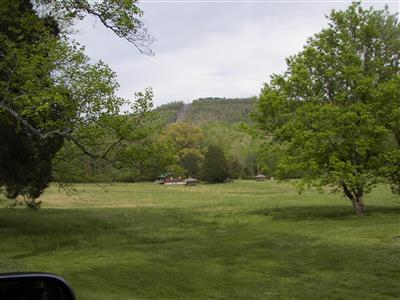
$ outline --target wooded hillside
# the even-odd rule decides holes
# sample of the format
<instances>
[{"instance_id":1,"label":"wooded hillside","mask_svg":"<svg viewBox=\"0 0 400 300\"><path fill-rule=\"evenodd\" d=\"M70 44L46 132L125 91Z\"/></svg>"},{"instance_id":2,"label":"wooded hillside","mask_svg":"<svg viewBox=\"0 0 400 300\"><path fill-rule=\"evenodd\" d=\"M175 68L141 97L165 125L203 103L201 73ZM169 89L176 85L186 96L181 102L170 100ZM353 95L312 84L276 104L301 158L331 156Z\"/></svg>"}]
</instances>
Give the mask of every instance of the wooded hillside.
<instances>
[{"instance_id":1,"label":"wooded hillside","mask_svg":"<svg viewBox=\"0 0 400 300\"><path fill-rule=\"evenodd\" d=\"M249 98L203 98L195 100L191 103L186 104L182 102L173 102L160 106L154 110L159 113L161 119L165 120L166 123L171 123L176 121L182 110L186 110L184 115L178 120L182 122L199 124L213 122L225 122L231 124L241 122L250 123L249 113L253 110L253 101Z\"/></svg>"},{"instance_id":2,"label":"wooded hillside","mask_svg":"<svg viewBox=\"0 0 400 300\"><path fill-rule=\"evenodd\" d=\"M118 154L118 164L111 164L106 161L97 161L82 155L72 155L74 161L68 160L68 164L57 162L57 170L61 170L69 176L56 172L56 180L78 182L101 182L114 181L125 182L154 180L161 174L168 173L199 178L204 174L203 162L210 145L217 147L224 153L228 176L235 178L244 178L256 175L257 165L260 161L259 147L260 142L251 137L246 127L250 122L250 113L253 108L252 99L207 98L195 100L191 103L173 102L160 106L152 111L151 121L136 130L141 137L140 142L135 141ZM71 172L64 172L72 167ZM72 152L64 147L67 153Z\"/></svg>"}]
</instances>

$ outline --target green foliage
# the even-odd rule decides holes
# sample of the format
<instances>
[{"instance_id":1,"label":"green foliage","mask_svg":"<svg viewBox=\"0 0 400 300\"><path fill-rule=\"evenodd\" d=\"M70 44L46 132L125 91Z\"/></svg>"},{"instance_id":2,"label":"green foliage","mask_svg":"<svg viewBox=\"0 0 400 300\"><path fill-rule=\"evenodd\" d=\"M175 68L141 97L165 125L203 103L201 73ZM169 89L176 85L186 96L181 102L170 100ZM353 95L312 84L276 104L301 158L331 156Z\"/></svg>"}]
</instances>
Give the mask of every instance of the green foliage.
<instances>
[{"instance_id":1,"label":"green foliage","mask_svg":"<svg viewBox=\"0 0 400 300\"><path fill-rule=\"evenodd\" d=\"M393 192L400 196L400 100L400 74L396 75L392 79L381 85L374 91L376 99L380 99L374 104L374 110L377 115L379 122L383 124L388 131L390 136L385 144L385 151L381 156L382 165L380 171L382 176L386 178L388 182L392 185ZM399 31L397 40L399 44L400 34Z\"/></svg>"},{"instance_id":2,"label":"green foliage","mask_svg":"<svg viewBox=\"0 0 400 300\"><path fill-rule=\"evenodd\" d=\"M278 166L281 178L293 174L301 174L308 183L319 185L331 184L342 190L352 202L357 213L361 215L364 209L363 197L379 180L377 174L381 164L380 158L387 150L386 143L390 137L390 126L385 117L379 118L378 108L387 103L391 106L399 100L389 96L385 101L376 92L384 90L399 75L399 65L400 43L398 38L400 29L396 15L390 15L388 11L366 10L356 3L344 11L334 11L330 14L328 27L309 40L300 53L287 59L288 69L284 74L272 76L270 84L266 84L257 102L257 110L254 116L260 129L273 135L273 141L279 145Z\"/></svg>"},{"instance_id":3,"label":"green foliage","mask_svg":"<svg viewBox=\"0 0 400 300\"><path fill-rule=\"evenodd\" d=\"M220 122L211 122L202 125L202 129L205 137L205 143L207 144L218 145L223 151L227 160L230 176L235 178L242 177L246 178L256 175L257 169L257 162L259 159L259 155L258 151L260 146L260 141L250 135L248 131L243 127L241 123L234 123L232 124Z\"/></svg>"},{"instance_id":4,"label":"green foliage","mask_svg":"<svg viewBox=\"0 0 400 300\"><path fill-rule=\"evenodd\" d=\"M53 130L56 123L62 123L67 117L62 108L62 101L68 97L64 87L54 85L53 79L50 74L55 65L54 54L50 48L57 45L57 27L52 24L48 18L40 18L35 14L29 1L19 0L21 1L1 1L0 6L0 88L1 92L0 99L0 188L9 198L14 198L19 195L28 196L27 201L35 207L33 199L37 198L46 187L51 178L51 160L55 154L62 146L63 139L53 135L45 139L25 128L31 126L41 131ZM53 98L53 102L47 100Z\"/></svg>"},{"instance_id":5,"label":"green foliage","mask_svg":"<svg viewBox=\"0 0 400 300\"><path fill-rule=\"evenodd\" d=\"M397 148L391 147L380 156L380 158L383 163L380 169L382 176L386 177L388 182L391 184L392 192L395 194L400 195L400 148L397 144Z\"/></svg>"},{"instance_id":6,"label":"green foliage","mask_svg":"<svg viewBox=\"0 0 400 300\"><path fill-rule=\"evenodd\" d=\"M172 103L165 104L155 108L155 110L158 114L158 119L160 119L162 124L166 125L167 124L173 123L176 121L176 117L178 113L178 111L182 108L183 104L183 102L170 102Z\"/></svg>"},{"instance_id":7,"label":"green foliage","mask_svg":"<svg viewBox=\"0 0 400 300\"><path fill-rule=\"evenodd\" d=\"M204 158L203 155L198 149L191 148L185 150L184 153L181 158L181 164L187 176L193 177L197 178L200 177L200 173L202 162Z\"/></svg>"},{"instance_id":8,"label":"green foliage","mask_svg":"<svg viewBox=\"0 0 400 300\"><path fill-rule=\"evenodd\" d=\"M241 122L250 122L249 115L253 108L253 104L252 100L248 99L236 99L207 98L203 99L194 100L191 105L191 109L189 110L185 119L185 122L195 123L220 122L234 123Z\"/></svg>"},{"instance_id":9,"label":"green foliage","mask_svg":"<svg viewBox=\"0 0 400 300\"><path fill-rule=\"evenodd\" d=\"M223 182L228 176L228 168L226 159L224 153L220 147L215 145L209 145L205 154L201 172L201 179L208 182L213 183Z\"/></svg>"},{"instance_id":10,"label":"green foliage","mask_svg":"<svg viewBox=\"0 0 400 300\"><path fill-rule=\"evenodd\" d=\"M116 96L115 92L118 87L115 74L104 62L91 63L79 45L67 39L65 30L74 20L88 14L96 16L105 26L134 44L139 50L144 51L147 36L142 34L142 24L138 17L142 14L133 1L73 1L57 0L51 1L7 0L0 3L0 121L1 125L0 148L0 191L4 191L8 196L14 198L20 195L28 198L29 205L43 192L52 178L53 165L52 160L64 143L72 143L84 153L94 159L99 158L110 161L126 139L137 140L131 133L142 121L142 115L150 110L152 94L151 89L138 94L131 110L135 116L128 117L121 115L121 108L127 101ZM97 145L101 141L109 145L103 153L99 153Z\"/></svg>"},{"instance_id":11,"label":"green foliage","mask_svg":"<svg viewBox=\"0 0 400 300\"><path fill-rule=\"evenodd\" d=\"M167 143L171 143L176 150L178 155L181 156L184 150L188 148L200 148L202 145L204 137L199 127L195 125L187 123L180 122L174 123L169 125L164 129L162 135L160 137L161 141Z\"/></svg>"},{"instance_id":12,"label":"green foliage","mask_svg":"<svg viewBox=\"0 0 400 300\"><path fill-rule=\"evenodd\" d=\"M178 122L167 125L161 132L158 139L160 144L164 144L175 158L175 162L170 166L169 171L177 175L188 175L195 176L199 175L198 170L202 157L202 150L204 138L201 128L193 124Z\"/></svg>"},{"instance_id":13,"label":"green foliage","mask_svg":"<svg viewBox=\"0 0 400 300\"><path fill-rule=\"evenodd\" d=\"M173 102L169 104L163 105L155 109L168 129L170 127L169 123L177 122L169 129L164 130L160 135L160 139L164 142L175 144L175 152L185 170L186 175L195 172L191 168L187 169L189 162L183 161L183 154L190 149L197 153L196 158L190 154L190 158L184 158L191 161L190 165L194 166L201 163L202 159L199 157L204 155L205 147L210 144L215 144L222 148L227 160L227 164L230 175L236 178L241 177L250 177L255 175L259 158L259 146L260 142L252 137L244 127L243 122L247 123L251 122L249 115L253 108L253 99L204 98L193 101L191 104L186 104L185 110L182 102ZM184 145L186 140L189 141L192 139L191 127L195 127L197 132L193 135L200 133L201 137L199 142L195 143L190 142ZM172 137L174 130L177 137ZM179 135L178 130L184 131ZM185 130L187 134L183 133Z\"/></svg>"},{"instance_id":14,"label":"green foliage","mask_svg":"<svg viewBox=\"0 0 400 300\"><path fill-rule=\"evenodd\" d=\"M163 168L160 158L164 154L163 147L155 142L154 134L159 128L159 124L152 122L157 115L151 111L152 103L152 93L150 89L143 93L137 93L135 101L127 114L112 115L108 114L87 126L83 126L76 130L73 135L74 141L68 141L54 159L55 175L55 180L63 182L93 182L134 181L157 178L154 170L157 166Z\"/></svg>"},{"instance_id":15,"label":"green foliage","mask_svg":"<svg viewBox=\"0 0 400 300\"><path fill-rule=\"evenodd\" d=\"M250 123L249 113L253 110L253 100L245 98L230 99L228 98L206 98L195 100L189 104L189 108L185 115L184 119L182 121L186 123L199 124L219 122L233 124L241 122ZM183 102L173 102L157 107L155 110L160 113L160 117L164 120L165 124L172 123L176 121L179 112L183 106Z\"/></svg>"},{"instance_id":16,"label":"green foliage","mask_svg":"<svg viewBox=\"0 0 400 300\"><path fill-rule=\"evenodd\" d=\"M140 143L134 143L126 147L121 154L121 159L119 160L120 166L118 170L116 181L120 181L124 182L131 181L151 181L157 178L162 173L166 173L172 171L171 166L179 165L177 159L173 152L167 144L159 143L156 137L153 136L144 140ZM123 177L124 171L130 173L130 181Z\"/></svg>"}]
</instances>

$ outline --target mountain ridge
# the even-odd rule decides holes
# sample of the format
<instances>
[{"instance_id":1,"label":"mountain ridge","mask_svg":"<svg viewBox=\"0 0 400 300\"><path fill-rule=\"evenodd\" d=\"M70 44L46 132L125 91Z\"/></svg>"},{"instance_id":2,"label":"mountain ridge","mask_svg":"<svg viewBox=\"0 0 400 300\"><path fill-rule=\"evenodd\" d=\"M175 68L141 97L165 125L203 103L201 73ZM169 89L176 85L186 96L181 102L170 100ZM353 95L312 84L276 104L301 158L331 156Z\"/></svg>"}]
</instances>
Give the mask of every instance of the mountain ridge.
<instances>
[{"instance_id":1,"label":"mountain ridge","mask_svg":"<svg viewBox=\"0 0 400 300\"><path fill-rule=\"evenodd\" d=\"M224 122L232 124L242 122L247 123L251 122L249 115L253 110L254 103L252 98L209 98L202 98L194 100L190 103L178 102L171 102L160 106L154 109L164 120L167 125L169 123L182 122L198 124L213 122Z\"/></svg>"}]
</instances>

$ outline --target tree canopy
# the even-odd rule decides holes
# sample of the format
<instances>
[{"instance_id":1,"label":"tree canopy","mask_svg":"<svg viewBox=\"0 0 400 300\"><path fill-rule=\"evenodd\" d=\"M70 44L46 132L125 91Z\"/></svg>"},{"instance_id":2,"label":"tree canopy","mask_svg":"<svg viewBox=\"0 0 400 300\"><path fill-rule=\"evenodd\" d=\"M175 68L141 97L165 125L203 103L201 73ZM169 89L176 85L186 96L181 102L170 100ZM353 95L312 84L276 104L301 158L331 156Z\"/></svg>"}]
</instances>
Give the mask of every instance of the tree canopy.
<instances>
[{"instance_id":1,"label":"tree canopy","mask_svg":"<svg viewBox=\"0 0 400 300\"><path fill-rule=\"evenodd\" d=\"M394 142L399 129L398 107L399 103L398 92L394 91L398 88L400 43L400 29L397 15L392 15L386 10L363 9L360 4L355 3L343 11L334 11L330 14L328 27L309 39L301 52L287 59L287 71L281 75L273 75L269 83L265 85L257 101L257 110L253 115L260 129L273 136L272 142L277 153L279 174L282 178L294 174L301 174L305 181L318 186L328 184L342 190L352 202L356 213L361 216L364 212L364 196L380 179L379 172L386 165L386 171L398 175L399 157L395 158L392 154L398 153L399 144Z\"/></svg>"},{"instance_id":2,"label":"tree canopy","mask_svg":"<svg viewBox=\"0 0 400 300\"><path fill-rule=\"evenodd\" d=\"M228 175L228 171L226 159L224 153L220 147L215 145L209 145L207 148L204 159L201 171L201 179L211 183L222 183L226 179Z\"/></svg>"},{"instance_id":3,"label":"tree canopy","mask_svg":"<svg viewBox=\"0 0 400 300\"><path fill-rule=\"evenodd\" d=\"M128 105L128 101L117 97L115 93L118 87L115 73L103 62L92 63L79 45L67 37L67 28L73 21L86 15L92 15L100 19L106 27L135 45L142 52L150 53L147 48L152 41L140 20L142 13L135 5L136 1L110 1L22 0L7 0L0 3L0 135L0 189L9 197L25 196L34 207L35 200L47 186L52 177L52 160L64 143L69 141L86 154L94 158L106 159L127 136L132 136L128 129L134 129L136 122L120 116L123 105ZM152 92L149 90L144 93L138 94L131 110L137 122L141 122L143 114L151 109ZM91 143L105 133L108 137L109 146L101 154L90 151ZM111 139L110 132L115 132Z\"/></svg>"}]
</instances>

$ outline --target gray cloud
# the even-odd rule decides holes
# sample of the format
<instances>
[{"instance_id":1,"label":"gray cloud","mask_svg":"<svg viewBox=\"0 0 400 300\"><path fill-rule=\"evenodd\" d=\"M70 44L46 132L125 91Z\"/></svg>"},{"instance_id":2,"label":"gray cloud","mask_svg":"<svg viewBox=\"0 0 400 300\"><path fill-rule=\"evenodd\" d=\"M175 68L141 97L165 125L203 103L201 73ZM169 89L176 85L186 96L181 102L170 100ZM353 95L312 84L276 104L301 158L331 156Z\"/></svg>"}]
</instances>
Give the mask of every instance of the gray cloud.
<instances>
[{"instance_id":1,"label":"gray cloud","mask_svg":"<svg viewBox=\"0 0 400 300\"><path fill-rule=\"evenodd\" d=\"M125 41L117 38L110 32L88 19L77 25L79 32L75 37L81 44L85 45L88 55L94 59L101 59L107 63L117 72L121 86L119 92L121 96L129 98L134 92L150 86L155 90L155 105L178 100L188 101L201 97L246 97L258 94L263 84L272 73L281 72L285 70L285 58L301 50L307 38L318 32L326 23L325 15L333 8L340 9L346 7L348 3L339 2L293 3L176 3L151 3L143 1L141 6L145 14L145 21L151 32L159 40L152 46L157 56L149 57L139 54L134 47ZM398 8L395 3L390 3L390 8L394 13ZM366 3L382 9L383 3Z\"/></svg>"}]
</instances>

